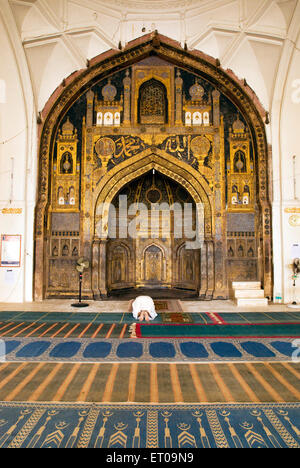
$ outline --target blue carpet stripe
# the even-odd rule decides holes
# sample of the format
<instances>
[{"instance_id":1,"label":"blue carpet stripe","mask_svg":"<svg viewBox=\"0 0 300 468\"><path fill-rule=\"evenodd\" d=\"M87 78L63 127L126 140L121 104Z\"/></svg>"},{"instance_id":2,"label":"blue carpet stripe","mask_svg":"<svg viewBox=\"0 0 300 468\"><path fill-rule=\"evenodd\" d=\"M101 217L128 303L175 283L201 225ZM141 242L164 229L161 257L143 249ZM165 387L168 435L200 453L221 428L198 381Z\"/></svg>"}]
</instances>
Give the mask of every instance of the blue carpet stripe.
<instances>
[{"instance_id":1,"label":"blue carpet stripe","mask_svg":"<svg viewBox=\"0 0 300 468\"><path fill-rule=\"evenodd\" d=\"M300 362L300 342L291 338L275 339L270 338L258 339L192 339L188 340L178 339L153 340L147 339L140 341L125 339L68 339L54 338L50 339L26 338L15 339L11 338L0 340L2 344L0 348L0 361L32 361L51 362L55 361L72 362L120 362L124 361L151 362L169 362L208 362L212 361L221 362L234 360L242 362L259 361L288 361Z\"/></svg>"},{"instance_id":2,"label":"blue carpet stripe","mask_svg":"<svg viewBox=\"0 0 300 468\"><path fill-rule=\"evenodd\" d=\"M222 358L241 358L243 354L238 350L237 346L231 343L220 341L218 342L212 343L211 346L212 349L215 354ZM243 343L241 343L242 348L243 347Z\"/></svg>"},{"instance_id":3,"label":"blue carpet stripe","mask_svg":"<svg viewBox=\"0 0 300 468\"><path fill-rule=\"evenodd\" d=\"M184 449L203 448L300 448L300 441L298 425L300 416L300 404L221 404L175 405L69 404L3 403L0 406L1 417L0 438L0 448L84 448L135 449L129 453L141 456L138 449L145 448L163 448L181 449L184 456Z\"/></svg>"}]
</instances>

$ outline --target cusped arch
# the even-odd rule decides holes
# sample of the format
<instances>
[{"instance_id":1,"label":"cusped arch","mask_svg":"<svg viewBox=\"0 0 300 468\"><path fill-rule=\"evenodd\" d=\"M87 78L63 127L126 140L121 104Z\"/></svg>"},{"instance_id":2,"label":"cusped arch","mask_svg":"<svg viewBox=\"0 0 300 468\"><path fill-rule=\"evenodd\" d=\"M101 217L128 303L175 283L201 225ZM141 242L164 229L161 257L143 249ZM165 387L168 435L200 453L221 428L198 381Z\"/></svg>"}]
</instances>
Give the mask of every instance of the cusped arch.
<instances>
[{"instance_id":1,"label":"cusped arch","mask_svg":"<svg viewBox=\"0 0 300 468\"><path fill-rule=\"evenodd\" d=\"M156 148L150 148L138 154L127 161L123 162L104 175L94 193L95 199L95 211L94 215L95 229L94 233L96 237L106 238L108 234L108 225L109 209L113 200L125 185L147 173L154 169L158 172L177 182L187 190L195 202L199 220L204 217L204 234L207 239L213 235L213 209L211 189L201 174L189 165L164 152ZM101 225L101 231L97 227L99 222Z\"/></svg>"},{"instance_id":2,"label":"cusped arch","mask_svg":"<svg viewBox=\"0 0 300 468\"><path fill-rule=\"evenodd\" d=\"M133 260L133 253L129 246L124 242L116 241L112 241L109 248L107 252L108 260L108 282L111 286L116 283L124 282L128 284L132 281L132 271L129 265ZM124 253L126 257L123 257L124 262L124 266L120 270L120 280L119 282L116 273L114 269L114 261L118 260L118 253ZM124 276L122 279L122 273L123 272Z\"/></svg>"},{"instance_id":3,"label":"cusped arch","mask_svg":"<svg viewBox=\"0 0 300 468\"><path fill-rule=\"evenodd\" d=\"M123 70L145 58L154 55L179 67L202 77L216 87L215 96L220 92L234 103L244 117L252 135L257 174L257 200L259 209L262 239L262 265L265 294L272 297L272 281L271 208L268 189L268 160L269 156L264 121L266 113L252 90L232 72L224 70L220 65L219 61L198 51L187 51L181 48L179 43L157 33L152 33L131 42L122 50L110 50L89 61L86 69L77 71L65 79L52 95L40 115L38 131L39 137L39 167L38 196L35 219L35 274L34 285L35 299L41 301L44 297L46 264L45 259L46 253L45 244L47 225L46 221L51 189L50 167L57 129L70 108L75 102L97 83L118 71ZM189 166L190 177L180 174L178 161L171 169L166 162L159 162L157 158L165 155L155 152L147 162L144 157L145 171L133 165L134 157L128 166L135 170L132 179L145 172L154 168L186 187L196 202L206 200L205 206L206 236L213 236L213 217L220 214L212 212L210 189L201 178L197 181L193 175L194 169ZM122 177L117 178L112 169L105 180L116 193L119 191L114 185L122 185ZM101 181L96 192L97 200L110 198L100 196L101 190L106 190ZM173 161L172 157L168 155L167 161Z\"/></svg>"},{"instance_id":4,"label":"cusped arch","mask_svg":"<svg viewBox=\"0 0 300 468\"><path fill-rule=\"evenodd\" d=\"M143 248L142 253L142 258L144 258L144 256L147 250L151 248L155 248L159 249L162 253L164 260L166 257L166 252L165 247L157 242L150 241L149 244L148 244Z\"/></svg>"},{"instance_id":5,"label":"cusped arch","mask_svg":"<svg viewBox=\"0 0 300 468\"><path fill-rule=\"evenodd\" d=\"M141 262L142 274L144 281L148 281L152 280L148 277L146 261L147 263L147 254L150 253L150 256L154 251L154 255L159 253L158 259L156 255L156 261L161 259L160 266L160 272L159 269L157 271L161 281L166 281L167 271L166 265L167 263L166 257L167 258L166 252L164 247L158 243L154 242L150 242L142 251ZM156 269L160 265L156 265Z\"/></svg>"}]
</instances>

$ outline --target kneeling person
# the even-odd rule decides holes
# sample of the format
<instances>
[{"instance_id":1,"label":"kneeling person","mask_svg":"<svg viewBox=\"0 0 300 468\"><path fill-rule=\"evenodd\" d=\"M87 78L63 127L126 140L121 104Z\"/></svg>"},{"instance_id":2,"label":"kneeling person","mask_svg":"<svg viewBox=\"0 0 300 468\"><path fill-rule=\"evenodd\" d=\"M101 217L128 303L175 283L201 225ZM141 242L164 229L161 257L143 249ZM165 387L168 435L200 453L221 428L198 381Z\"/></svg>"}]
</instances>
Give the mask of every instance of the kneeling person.
<instances>
[{"instance_id":1,"label":"kneeling person","mask_svg":"<svg viewBox=\"0 0 300 468\"><path fill-rule=\"evenodd\" d=\"M143 321L143 320L147 321L154 320L157 316L157 312L156 314L154 302L151 297L147 296L138 296L132 303L132 312L133 316L136 320Z\"/></svg>"}]
</instances>

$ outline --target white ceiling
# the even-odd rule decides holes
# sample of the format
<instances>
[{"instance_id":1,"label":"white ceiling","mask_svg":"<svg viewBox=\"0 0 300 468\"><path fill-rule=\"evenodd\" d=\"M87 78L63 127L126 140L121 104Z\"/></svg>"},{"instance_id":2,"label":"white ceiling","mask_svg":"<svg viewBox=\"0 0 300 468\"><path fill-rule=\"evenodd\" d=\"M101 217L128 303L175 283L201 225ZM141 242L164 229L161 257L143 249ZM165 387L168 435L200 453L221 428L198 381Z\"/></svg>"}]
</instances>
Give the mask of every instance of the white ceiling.
<instances>
[{"instance_id":1,"label":"white ceiling","mask_svg":"<svg viewBox=\"0 0 300 468\"><path fill-rule=\"evenodd\" d=\"M102 0L6 0L10 7L28 62L37 108L41 111L50 96L63 79L75 71L86 67L87 60L111 48L117 48L120 41L122 45L155 29L160 33L187 45L189 49L198 49L220 60L222 67L232 69L238 77L245 78L258 96L266 110L270 110L273 99L277 73L281 63L287 62L285 73L288 74L289 60L284 60L285 46L286 42L297 42L299 38L300 20L300 0L150 0Z\"/></svg>"}]
</instances>

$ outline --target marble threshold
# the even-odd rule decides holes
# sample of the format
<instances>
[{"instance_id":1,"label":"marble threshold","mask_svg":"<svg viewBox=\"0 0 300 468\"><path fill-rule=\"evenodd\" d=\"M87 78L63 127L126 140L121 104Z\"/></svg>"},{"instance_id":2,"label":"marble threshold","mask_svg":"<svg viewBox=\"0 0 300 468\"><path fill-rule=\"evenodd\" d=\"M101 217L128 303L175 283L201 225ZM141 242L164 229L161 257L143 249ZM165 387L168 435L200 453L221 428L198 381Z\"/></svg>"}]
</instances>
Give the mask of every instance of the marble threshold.
<instances>
[{"instance_id":1,"label":"marble threshold","mask_svg":"<svg viewBox=\"0 0 300 468\"><path fill-rule=\"evenodd\" d=\"M88 304L88 307L82 308L76 308L71 305L77 302L75 299L48 299L42 301L18 303L0 302L0 311L51 312L91 313L123 313L129 311L130 304L130 300L119 301L90 301L86 300L82 301ZM195 313L212 312L219 313L261 312L285 312L300 311L300 306L292 309L288 307L288 304L280 304L270 303L264 307L251 306L243 307L238 307L233 300L217 300L211 301L179 300L183 312L190 313ZM161 298L158 301L170 300Z\"/></svg>"}]
</instances>

